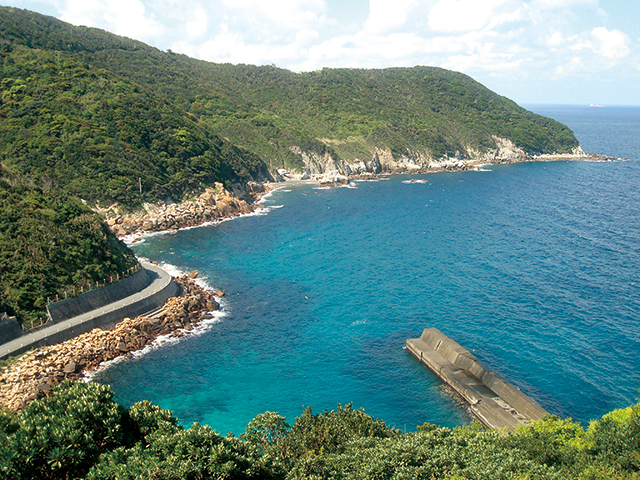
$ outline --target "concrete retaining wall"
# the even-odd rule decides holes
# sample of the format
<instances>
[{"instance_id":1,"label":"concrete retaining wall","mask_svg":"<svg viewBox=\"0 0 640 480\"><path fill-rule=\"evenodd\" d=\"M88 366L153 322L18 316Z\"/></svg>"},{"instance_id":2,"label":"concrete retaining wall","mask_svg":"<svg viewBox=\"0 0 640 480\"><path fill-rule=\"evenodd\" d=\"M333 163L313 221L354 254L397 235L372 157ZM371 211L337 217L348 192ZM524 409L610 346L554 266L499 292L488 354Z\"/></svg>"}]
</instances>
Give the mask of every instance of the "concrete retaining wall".
<instances>
[{"instance_id":1,"label":"concrete retaining wall","mask_svg":"<svg viewBox=\"0 0 640 480\"><path fill-rule=\"evenodd\" d=\"M19 323L15 317L8 317L0 321L0 344L6 343L16 338L20 337L24 333Z\"/></svg>"},{"instance_id":2,"label":"concrete retaining wall","mask_svg":"<svg viewBox=\"0 0 640 480\"><path fill-rule=\"evenodd\" d=\"M117 302L67 320L63 320L57 323L45 325L38 329L4 344L0 344L0 359L20 354L32 348L59 343L96 328L107 329L113 328L118 322L127 317L132 318L162 307L168 299L180 293L180 287L168 274L158 267L150 265L144 267L145 273L151 281L147 287Z\"/></svg>"},{"instance_id":3,"label":"concrete retaining wall","mask_svg":"<svg viewBox=\"0 0 640 480\"><path fill-rule=\"evenodd\" d=\"M14 352L13 355L23 352L35 347L40 347L60 343L97 328L105 330L113 328L116 324L126 318L133 318L163 306L166 301L179 293L179 285L172 280L165 288L139 302L109 311L96 311L96 316L76 325L64 326L60 324L50 326L46 337L40 339L35 342L25 346L20 352ZM56 328L57 325L61 327Z\"/></svg>"},{"instance_id":4,"label":"concrete retaining wall","mask_svg":"<svg viewBox=\"0 0 640 480\"><path fill-rule=\"evenodd\" d=\"M56 323L68 319L75 317L100 308L136 293L144 289L150 282L149 275L145 269L141 268L138 272L113 284L85 293L77 297L64 300L47 305L47 311L50 319Z\"/></svg>"}]
</instances>

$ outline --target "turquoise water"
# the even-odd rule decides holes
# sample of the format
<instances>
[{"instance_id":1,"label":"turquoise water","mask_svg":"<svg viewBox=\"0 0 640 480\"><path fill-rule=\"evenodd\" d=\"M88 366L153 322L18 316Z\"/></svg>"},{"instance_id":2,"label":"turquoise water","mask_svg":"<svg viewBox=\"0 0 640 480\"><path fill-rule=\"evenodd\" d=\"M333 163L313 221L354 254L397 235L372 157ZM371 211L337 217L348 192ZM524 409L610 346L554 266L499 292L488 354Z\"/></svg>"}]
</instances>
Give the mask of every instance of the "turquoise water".
<instances>
[{"instance_id":1,"label":"turquoise water","mask_svg":"<svg viewBox=\"0 0 640 480\"><path fill-rule=\"evenodd\" d=\"M435 326L472 351L480 359L537 400L550 412L584 421L635 402L640 384L640 289L638 271L640 256L640 150L638 139L640 107L617 110L535 106L531 108L572 126L585 149L633 159L628 161L534 163L486 167L486 171L391 177L385 181L357 183L357 188L315 189L307 186L278 191L267 199L269 213L150 238L135 247L136 254L186 270L198 269L209 285L226 289L224 315L205 332L110 367L98 375L97 380L113 385L117 399L126 405L145 398L173 411L183 423L204 422L222 433L241 433L249 420L265 410L278 411L292 421L308 405L319 411L350 402L392 425L410 430L426 421L451 427L470 421L464 407L403 349L406 338L418 337L425 327Z\"/></svg>"}]
</instances>

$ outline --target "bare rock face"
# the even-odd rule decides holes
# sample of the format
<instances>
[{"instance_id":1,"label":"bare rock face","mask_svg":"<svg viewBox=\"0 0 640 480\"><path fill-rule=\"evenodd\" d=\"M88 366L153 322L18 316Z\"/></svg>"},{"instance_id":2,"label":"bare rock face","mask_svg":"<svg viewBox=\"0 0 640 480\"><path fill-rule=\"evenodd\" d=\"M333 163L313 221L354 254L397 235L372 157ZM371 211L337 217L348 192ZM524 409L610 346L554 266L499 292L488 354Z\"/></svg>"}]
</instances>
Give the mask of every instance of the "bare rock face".
<instances>
[{"instance_id":1,"label":"bare rock face","mask_svg":"<svg viewBox=\"0 0 640 480\"><path fill-rule=\"evenodd\" d=\"M125 215L120 215L112 209L106 213L107 224L117 236L121 237L138 232L148 232L169 230L195 226L210 222L214 222L231 217L249 213L261 207L253 201L265 192L265 186L256 182L249 182L244 189L231 193L224 188L222 184L216 183L214 188L208 188L199 196L195 199L179 203L143 204L144 211Z\"/></svg>"},{"instance_id":2,"label":"bare rock face","mask_svg":"<svg viewBox=\"0 0 640 480\"><path fill-rule=\"evenodd\" d=\"M185 276L174 279L182 286L182 296L170 298L165 304L161 313L154 317L139 317L132 319L125 319L110 330L96 329L57 345L45 347L27 353L0 372L0 405L13 410L23 409L32 401L40 397L51 395L52 387L66 379L78 380L87 371L95 369L103 362L123 355L129 356L135 351L143 348L151 343L160 335L182 336L203 320L211 317L210 312L219 308L213 293L200 287L190 278Z\"/></svg>"},{"instance_id":3,"label":"bare rock face","mask_svg":"<svg viewBox=\"0 0 640 480\"><path fill-rule=\"evenodd\" d=\"M328 172L323 175L319 178L318 177L318 182L320 186L328 186L343 185L349 183L349 178L345 175L341 174L336 170Z\"/></svg>"}]
</instances>

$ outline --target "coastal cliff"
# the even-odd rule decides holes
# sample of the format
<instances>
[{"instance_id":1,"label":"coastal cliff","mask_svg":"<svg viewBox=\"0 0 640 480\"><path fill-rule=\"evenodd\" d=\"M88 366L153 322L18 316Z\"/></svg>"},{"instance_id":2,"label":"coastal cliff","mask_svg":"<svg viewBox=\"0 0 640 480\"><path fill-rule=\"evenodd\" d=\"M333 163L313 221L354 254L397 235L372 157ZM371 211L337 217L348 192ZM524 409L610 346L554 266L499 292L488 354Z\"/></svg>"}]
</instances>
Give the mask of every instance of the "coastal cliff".
<instances>
[{"instance_id":1,"label":"coastal cliff","mask_svg":"<svg viewBox=\"0 0 640 480\"><path fill-rule=\"evenodd\" d=\"M574 147L571 152L536 155L528 154L508 139L493 137L496 144L495 148L482 152L470 147L464 152L456 152L456 156L436 158L428 151L410 152L396 159L389 148L376 148L370 159L366 161L356 158L352 160L336 158L327 152L322 156L312 152L305 152L298 148L292 149L302 157L304 165L303 172L292 172L282 169L277 172L276 179L316 180L320 185L346 183L350 178L390 173L415 174L446 170L457 171L473 168L479 165L536 161L602 159L606 157L585 153L580 146Z\"/></svg>"}]
</instances>

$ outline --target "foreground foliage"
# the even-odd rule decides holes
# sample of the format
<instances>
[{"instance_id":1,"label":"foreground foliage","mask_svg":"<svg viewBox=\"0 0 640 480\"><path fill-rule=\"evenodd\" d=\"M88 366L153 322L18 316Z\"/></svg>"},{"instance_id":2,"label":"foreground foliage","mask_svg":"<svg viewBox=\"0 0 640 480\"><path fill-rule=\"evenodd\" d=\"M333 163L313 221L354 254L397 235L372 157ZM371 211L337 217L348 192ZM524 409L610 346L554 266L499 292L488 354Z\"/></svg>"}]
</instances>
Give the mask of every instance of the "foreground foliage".
<instances>
[{"instance_id":1,"label":"foreground foliage","mask_svg":"<svg viewBox=\"0 0 640 480\"><path fill-rule=\"evenodd\" d=\"M315 415L309 407L290 425L277 413L265 412L250 422L242 435L223 437L209 427L196 424L184 429L170 412L143 400L126 409L114 402L110 387L97 384L72 383L67 381L55 388L53 396L35 401L21 413L0 412L0 474L6 479L59 479L82 478L94 480L151 478L156 479L403 479L640 479L640 405L613 412L594 422L585 430L576 423L551 416L522 428L509 436L471 426L449 429L427 424L419 427L417 433L403 433L349 405Z\"/></svg>"}]
</instances>

